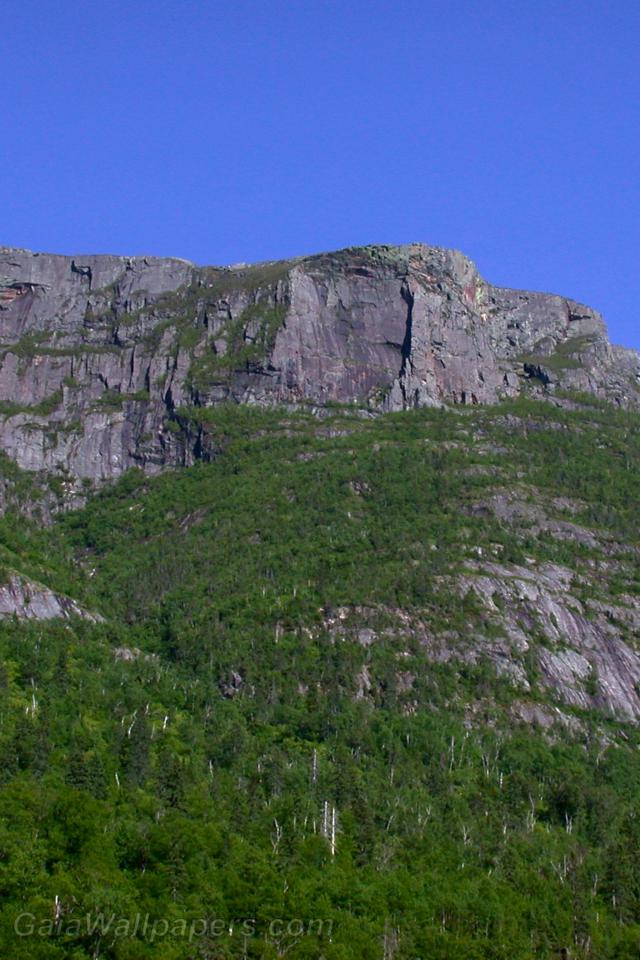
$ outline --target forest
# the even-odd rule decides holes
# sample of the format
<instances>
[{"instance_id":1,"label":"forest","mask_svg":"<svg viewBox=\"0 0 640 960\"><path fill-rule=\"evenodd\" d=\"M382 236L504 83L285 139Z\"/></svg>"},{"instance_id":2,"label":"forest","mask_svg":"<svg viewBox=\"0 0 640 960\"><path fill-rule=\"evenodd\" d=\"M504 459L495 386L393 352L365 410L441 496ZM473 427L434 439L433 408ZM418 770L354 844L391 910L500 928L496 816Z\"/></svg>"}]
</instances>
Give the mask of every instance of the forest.
<instances>
[{"instance_id":1,"label":"forest","mask_svg":"<svg viewBox=\"0 0 640 960\"><path fill-rule=\"evenodd\" d=\"M475 636L499 633L477 593L455 588L479 557L499 557L502 567L553 563L572 570L582 599L633 607L640 597L640 418L588 398L568 395L551 404L520 399L489 408L425 409L370 417L351 407L332 407L326 415L226 405L182 413L205 425L218 453L209 461L151 478L135 470L91 496L83 507L40 523L36 480L4 460L0 469L9 507L0 519L0 586L15 574L75 600L86 615L48 620L5 618L0 627L0 955L15 960L251 958L304 960L544 960L564 954L576 960L635 960L640 954L640 733L630 718L564 703L542 682L534 653L546 639L532 628L526 690L489 659L466 653ZM533 507L554 502L555 519L591 530L595 539L562 537L472 508L496 492L517 490ZM532 715L557 717L551 724L523 720L523 701ZM423 637L438 637L448 656L435 656ZM624 637L632 647L639 641L631 626Z\"/></svg>"}]
</instances>

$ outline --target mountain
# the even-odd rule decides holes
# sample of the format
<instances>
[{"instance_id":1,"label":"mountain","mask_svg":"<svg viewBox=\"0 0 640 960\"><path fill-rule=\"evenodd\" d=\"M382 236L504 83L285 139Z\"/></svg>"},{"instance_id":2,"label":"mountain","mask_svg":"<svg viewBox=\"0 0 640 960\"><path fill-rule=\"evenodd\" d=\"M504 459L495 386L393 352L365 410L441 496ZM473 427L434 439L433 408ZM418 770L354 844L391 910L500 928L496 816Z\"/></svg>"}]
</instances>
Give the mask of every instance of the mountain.
<instances>
[{"instance_id":1,"label":"mountain","mask_svg":"<svg viewBox=\"0 0 640 960\"><path fill-rule=\"evenodd\" d=\"M640 354L611 346L600 314L563 297L501 289L484 282L469 259L456 252L415 244L410 246L353 248L336 253L247 266L199 268L183 260L97 256L60 257L0 247L0 447L24 469L64 472L69 494L78 496L82 484L112 480L134 465L153 473L165 466L189 464L209 451L206 436L197 424L197 412L221 401L325 407L333 403L357 404L374 411L449 404L485 404L520 395L525 388L539 394L565 388L587 392L626 407L640 408Z\"/></svg>"},{"instance_id":2,"label":"mountain","mask_svg":"<svg viewBox=\"0 0 640 960\"><path fill-rule=\"evenodd\" d=\"M368 248L251 267L197 268L183 261L49 256L2 250L0 500L0 955L25 960L257 957L326 960L635 960L640 950L640 428L637 354L610 345L600 316L563 298L492 289L458 253L415 246Z\"/></svg>"}]
</instances>

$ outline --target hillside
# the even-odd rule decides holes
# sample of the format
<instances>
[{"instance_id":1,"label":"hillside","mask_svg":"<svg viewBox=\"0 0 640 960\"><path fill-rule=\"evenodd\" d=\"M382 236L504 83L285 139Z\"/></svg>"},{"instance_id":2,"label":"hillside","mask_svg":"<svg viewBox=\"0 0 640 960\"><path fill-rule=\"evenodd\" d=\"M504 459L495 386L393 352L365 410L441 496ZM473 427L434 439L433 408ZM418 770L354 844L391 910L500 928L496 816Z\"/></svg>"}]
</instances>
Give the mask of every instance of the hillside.
<instances>
[{"instance_id":1,"label":"hillside","mask_svg":"<svg viewBox=\"0 0 640 960\"><path fill-rule=\"evenodd\" d=\"M634 353L611 347L598 314L559 298L477 287L500 304L485 321L463 297L474 268L461 255L411 248L360 251L206 274L181 261L133 262L125 290L120 258L69 260L4 251L22 278L0 313L4 402L0 474L0 955L22 960L261 957L325 960L524 960L632 960L640 952L640 418ZM419 286L414 258L442 271L430 292ZM225 301L229 315L215 333L211 305ZM111 295L110 320L96 309L97 299ZM250 327L269 296L266 326ZM147 269L145 298L133 295ZM298 364L286 382L285 357ZM429 356L434 380L419 365Z\"/></svg>"},{"instance_id":2,"label":"hillside","mask_svg":"<svg viewBox=\"0 0 640 960\"><path fill-rule=\"evenodd\" d=\"M105 619L6 620L2 633L2 817L3 951L17 957L274 956L500 958L546 957L568 944L576 957L631 958L640 944L638 799L638 528L638 416L592 405L573 411L522 400L490 409L422 410L365 419L346 408L326 417L224 406L206 412L207 429L221 452L215 460L151 479L135 471L47 529L9 513L1 520L4 566L75 601ZM144 935L102 936L71 923L96 911L134 919L137 913L173 922L160 946ZM49 920L57 908L62 918L58 934L18 939L11 929L20 912ZM232 932L187 942L178 921L237 920ZM332 921L299 937L269 930L273 918ZM249 937L240 936L241 920L256 920ZM336 810L335 854L328 834Z\"/></svg>"}]
</instances>

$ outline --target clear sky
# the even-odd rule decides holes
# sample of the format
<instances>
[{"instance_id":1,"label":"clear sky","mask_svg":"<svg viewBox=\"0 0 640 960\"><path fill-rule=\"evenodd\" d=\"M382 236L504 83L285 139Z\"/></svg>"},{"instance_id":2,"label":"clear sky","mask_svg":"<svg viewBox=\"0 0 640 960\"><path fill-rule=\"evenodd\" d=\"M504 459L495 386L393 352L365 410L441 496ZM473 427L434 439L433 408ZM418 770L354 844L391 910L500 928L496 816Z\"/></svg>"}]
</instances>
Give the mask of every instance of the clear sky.
<instances>
[{"instance_id":1,"label":"clear sky","mask_svg":"<svg viewBox=\"0 0 640 960\"><path fill-rule=\"evenodd\" d=\"M603 311L615 340L639 347L640 260L640 3L636 0L296 0L268 2L253 0L19 0L0 0L5 28L0 33L0 243L46 251L176 254L204 264L271 259L365 243L420 241L463 249L493 283L564 293Z\"/></svg>"}]
</instances>

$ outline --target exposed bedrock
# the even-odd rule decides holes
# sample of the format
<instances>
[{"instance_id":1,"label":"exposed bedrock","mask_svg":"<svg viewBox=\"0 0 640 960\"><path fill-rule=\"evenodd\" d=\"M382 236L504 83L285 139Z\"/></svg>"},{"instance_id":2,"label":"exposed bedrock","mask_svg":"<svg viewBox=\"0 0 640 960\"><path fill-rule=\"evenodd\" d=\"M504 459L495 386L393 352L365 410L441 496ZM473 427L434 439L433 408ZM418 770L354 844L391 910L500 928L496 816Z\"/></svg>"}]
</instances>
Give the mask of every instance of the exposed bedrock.
<instances>
[{"instance_id":1,"label":"exposed bedrock","mask_svg":"<svg viewBox=\"0 0 640 960\"><path fill-rule=\"evenodd\" d=\"M540 397L567 388L591 393L626 407L640 407L640 355L611 345L601 316L593 310L559 296L501 289L484 282L471 262L460 253L416 244L403 247L367 247L287 261L226 268L200 267L179 259L102 256L54 256L0 247L0 447L24 469L61 471L76 494L82 482L103 482L136 465L151 473L208 455L207 433L193 413L220 402L307 404L355 403L376 409L398 410L410 406L486 403L517 395L524 387Z\"/></svg>"}]
</instances>

